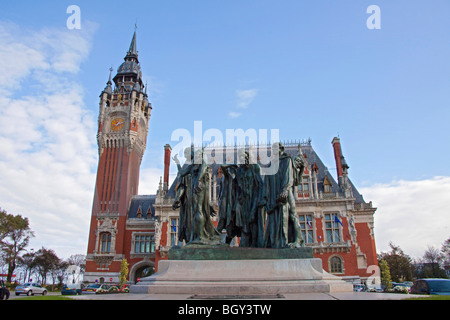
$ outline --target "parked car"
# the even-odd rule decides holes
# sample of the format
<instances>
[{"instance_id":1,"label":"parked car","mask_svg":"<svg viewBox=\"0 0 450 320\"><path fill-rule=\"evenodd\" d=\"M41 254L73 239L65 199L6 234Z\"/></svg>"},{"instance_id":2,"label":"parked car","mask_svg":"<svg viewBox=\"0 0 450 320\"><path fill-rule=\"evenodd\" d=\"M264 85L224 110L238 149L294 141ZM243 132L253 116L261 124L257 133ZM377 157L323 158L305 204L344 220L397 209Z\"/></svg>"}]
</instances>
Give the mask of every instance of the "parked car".
<instances>
[{"instance_id":1,"label":"parked car","mask_svg":"<svg viewBox=\"0 0 450 320\"><path fill-rule=\"evenodd\" d=\"M104 284L92 284L86 287L87 288L82 289L82 294L95 294L100 290L108 290L110 287L110 285Z\"/></svg>"},{"instance_id":2,"label":"parked car","mask_svg":"<svg viewBox=\"0 0 450 320\"><path fill-rule=\"evenodd\" d=\"M417 294L440 295L450 295L450 279L420 279L416 280L410 290L410 294Z\"/></svg>"},{"instance_id":3,"label":"parked car","mask_svg":"<svg viewBox=\"0 0 450 320\"><path fill-rule=\"evenodd\" d=\"M25 294L29 296L31 295L38 294L46 295L47 294L47 290L39 284L37 283L24 283L24 284L17 286L15 290L15 295L17 296L21 294Z\"/></svg>"},{"instance_id":4,"label":"parked car","mask_svg":"<svg viewBox=\"0 0 450 320\"><path fill-rule=\"evenodd\" d=\"M8 288L7 289L3 280L0 280L0 300L8 300L10 295Z\"/></svg>"},{"instance_id":5,"label":"parked car","mask_svg":"<svg viewBox=\"0 0 450 320\"><path fill-rule=\"evenodd\" d=\"M369 292L384 292L385 290L384 286L380 285L367 285L366 291Z\"/></svg>"},{"instance_id":6,"label":"parked car","mask_svg":"<svg viewBox=\"0 0 450 320\"><path fill-rule=\"evenodd\" d=\"M68 284L62 287L61 294L64 295L81 295L84 288L85 287L84 284L80 283L77 283L73 284Z\"/></svg>"},{"instance_id":7,"label":"parked car","mask_svg":"<svg viewBox=\"0 0 450 320\"><path fill-rule=\"evenodd\" d=\"M364 292L365 290L365 285L363 284L354 284L353 287L353 291L356 292Z\"/></svg>"}]
</instances>

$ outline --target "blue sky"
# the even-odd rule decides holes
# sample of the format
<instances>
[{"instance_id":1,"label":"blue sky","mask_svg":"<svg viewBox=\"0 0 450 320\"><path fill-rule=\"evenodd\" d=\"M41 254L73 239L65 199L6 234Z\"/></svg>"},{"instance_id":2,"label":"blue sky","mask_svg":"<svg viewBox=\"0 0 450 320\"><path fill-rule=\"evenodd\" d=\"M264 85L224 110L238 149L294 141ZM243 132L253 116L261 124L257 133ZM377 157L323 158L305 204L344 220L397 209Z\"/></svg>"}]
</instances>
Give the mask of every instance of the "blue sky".
<instances>
[{"instance_id":1,"label":"blue sky","mask_svg":"<svg viewBox=\"0 0 450 320\"><path fill-rule=\"evenodd\" d=\"M405 248L410 242L396 230L391 232L393 215L399 217L398 225L414 217L438 215L437 224L446 228L433 236L425 234L421 245L405 249L412 255L420 256L425 244L439 246L450 234L446 211L450 156L448 123L450 92L449 2L445 1L343 1L203 0L173 1L18 1L5 3L0 14L0 56L11 80L0 81L4 98L0 119L20 123L21 118L34 116L44 122L52 117L67 120L72 145L63 140L62 128L38 125L30 119L34 126L15 135L4 128L0 135L9 153L0 157L6 171L3 188L12 191L10 179L36 171L36 184L47 185L49 194L61 196L61 204L45 205L45 210L36 209L35 228L42 231L38 243L51 247L56 242L55 229L47 220L55 220L62 205L67 212L83 211L81 217L89 217L97 162L96 127L99 94L105 86L111 65L115 70L123 62L136 22L139 57L153 107L148 143L141 170L141 193L154 193L162 171L163 146L169 142L174 129L183 128L193 132L194 121L202 120L204 129L279 129L281 140L312 138L313 147L334 175L335 169L331 140L339 134L343 152L350 167L349 176L366 198L379 208L376 215L377 245L380 250L385 249L390 239ZM10 212L26 214L37 203L2 195L0 206ZM66 8L74 3L81 8L81 30L68 30ZM367 7L375 4L381 8L381 30L369 30L365 24L368 18ZM59 194L52 183L56 177L77 194L71 210L63 191ZM88 222L82 222L77 233L79 251L84 254ZM384 200L396 193L406 192L404 207L398 208ZM45 161L52 161L55 178L44 172ZM24 193L27 187L15 181L17 192ZM37 108L30 108L30 102L39 103ZM77 144L77 153L68 149ZM47 218L38 215L43 211L47 211ZM69 109L61 103L71 101ZM417 196L409 197L417 187ZM418 210L425 202L431 205ZM29 147L19 147L20 142Z\"/></svg>"}]
</instances>

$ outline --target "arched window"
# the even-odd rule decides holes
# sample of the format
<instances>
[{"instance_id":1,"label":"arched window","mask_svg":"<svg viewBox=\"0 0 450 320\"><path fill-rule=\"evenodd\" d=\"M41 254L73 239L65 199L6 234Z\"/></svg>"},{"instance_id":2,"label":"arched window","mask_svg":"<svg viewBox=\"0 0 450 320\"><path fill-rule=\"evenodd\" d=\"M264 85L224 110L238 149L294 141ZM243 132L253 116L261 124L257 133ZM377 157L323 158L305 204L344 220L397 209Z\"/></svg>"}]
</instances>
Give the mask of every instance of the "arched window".
<instances>
[{"instance_id":1,"label":"arched window","mask_svg":"<svg viewBox=\"0 0 450 320\"><path fill-rule=\"evenodd\" d=\"M343 273L343 263L342 259L338 256L335 256L331 258L329 262L330 268L330 273Z\"/></svg>"},{"instance_id":2,"label":"arched window","mask_svg":"<svg viewBox=\"0 0 450 320\"><path fill-rule=\"evenodd\" d=\"M111 234L109 233L102 233L101 236L101 253L107 253L111 252Z\"/></svg>"}]
</instances>

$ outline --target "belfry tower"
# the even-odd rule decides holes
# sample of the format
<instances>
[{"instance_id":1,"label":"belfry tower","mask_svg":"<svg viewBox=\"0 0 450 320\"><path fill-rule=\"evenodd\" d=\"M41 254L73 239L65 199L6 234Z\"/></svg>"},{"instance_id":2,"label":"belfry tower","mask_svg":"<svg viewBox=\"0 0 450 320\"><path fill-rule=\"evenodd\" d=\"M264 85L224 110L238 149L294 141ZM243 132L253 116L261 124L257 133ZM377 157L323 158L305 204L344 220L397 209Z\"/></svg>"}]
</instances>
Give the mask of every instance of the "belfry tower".
<instances>
[{"instance_id":1,"label":"belfry tower","mask_svg":"<svg viewBox=\"0 0 450 320\"><path fill-rule=\"evenodd\" d=\"M98 126L97 138L98 142L99 160L93 203L87 254L85 280L90 282L101 281L115 281L120 273L121 261L125 256L125 234L127 214L132 196L138 195L139 176L140 166L146 147L149 124L152 109L147 97L147 89L144 85L138 55L135 30L130 47L123 62L117 70L117 74L112 79L112 68L107 85L100 95Z\"/></svg>"}]
</instances>

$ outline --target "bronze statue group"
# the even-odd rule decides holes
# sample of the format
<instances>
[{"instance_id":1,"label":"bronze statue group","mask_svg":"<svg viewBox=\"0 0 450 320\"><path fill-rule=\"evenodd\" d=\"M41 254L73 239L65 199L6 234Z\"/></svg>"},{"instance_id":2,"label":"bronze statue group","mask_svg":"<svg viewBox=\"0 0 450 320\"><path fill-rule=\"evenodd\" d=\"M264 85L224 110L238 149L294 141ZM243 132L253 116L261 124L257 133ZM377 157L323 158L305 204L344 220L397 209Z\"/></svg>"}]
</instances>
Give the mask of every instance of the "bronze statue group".
<instances>
[{"instance_id":1,"label":"bronze statue group","mask_svg":"<svg viewBox=\"0 0 450 320\"><path fill-rule=\"evenodd\" d=\"M239 247L266 248L293 248L303 246L303 240L295 208L294 187L300 184L302 176L306 163L299 145L299 155L293 156L286 154L283 143L277 143L272 146L272 155L271 166L279 169L272 174L261 175L261 169L259 164L251 159L251 154L246 148L238 149L238 159L237 164L225 164L220 166L222 177L218 206L219 210L219 221L216 229L210 217L216 214L210 203L210 176L208 172L209 166L205 160L203 149L190 147L185 149L186 162L182 168L176 155L174 159L178 168L178 181L176 189L176 196L172 208L179 210L178 240L189 245L222 245L221 233L226 230L226 244L230 244L235 237L239 238Z\"/></svg>"}]
</instances>

